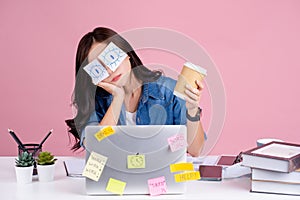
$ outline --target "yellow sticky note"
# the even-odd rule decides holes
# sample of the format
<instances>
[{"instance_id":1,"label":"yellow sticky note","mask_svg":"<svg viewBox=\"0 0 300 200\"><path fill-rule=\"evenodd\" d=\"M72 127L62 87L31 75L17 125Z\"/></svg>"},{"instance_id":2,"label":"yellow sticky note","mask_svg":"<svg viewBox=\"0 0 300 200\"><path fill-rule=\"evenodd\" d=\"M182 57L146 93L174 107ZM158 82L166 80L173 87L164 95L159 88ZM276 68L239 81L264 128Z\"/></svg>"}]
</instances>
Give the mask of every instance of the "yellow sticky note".
<instances>
[{"instance_id":1,"label":"yellow sticky note","mask_svg":"<svg viewBox=\"0 0 300 200\"><path fill-rule=\"evenodd\" d=\"M192 163L174 163L176 164L171 164L170 166L170 170L173 174L173 172L184 171L193 171L194 169L194 167Z\"/></svg>"},{"instance_id":2,"label":"yellow sticky note","mask_svg":"<svg viewBox=\"0 0 300 200\"><path fill-rule=\"evenodd\" d=\"M127 158L127 166L129 169L134 168L145 168L145 156L143 155L128 155Z\"/></svg>"},{"instance_id":3,"label":"yellow sticky note","mask_svg":"<svg viewBox=\"0 0 300 200\"><path fill-rule=\"evenodd\" d=\"M110 178L107 185L106 190L113 193L117 194L122 195L124 191L126 186L126 182L125 182L111 178Z\"/></svg>"},{"instance_id":4,"label":"yellow sticky note","mask_svg":"<svg viewBox=\"0 0 300 200\"><path fill-rule=\"evenodd\" d=\"M102 173L102 172L108 158L100 154L94 153L96 152L91 152L91 153L83 171L82 175L95 181L98 181Z\"/></svg>"},{"instance_id":5,"label":"yellow sticky note","mask_svg":"<svg viewBox=\"0 0 300 200\"><path fill-rule=\"evenodd\" d=\"M115 130L110 126L108 126L103 128L95 134L96 139L99 141L100 141L109 136L115 133Z\"/></svg>"},{"instance_id":6,"label":"yellow sticky note","mask_svg":"<svg viewBox=\"0 0 300 200\"><path fill-rule=\"evenodd\" d=\"M198 171L195 171L191 172L187 172L179 174L175 174L175 176L174 174L175 182L184 182L193 180L197 180L201 178L200 176L200 172Z\"/></svg>"}]
</instances>

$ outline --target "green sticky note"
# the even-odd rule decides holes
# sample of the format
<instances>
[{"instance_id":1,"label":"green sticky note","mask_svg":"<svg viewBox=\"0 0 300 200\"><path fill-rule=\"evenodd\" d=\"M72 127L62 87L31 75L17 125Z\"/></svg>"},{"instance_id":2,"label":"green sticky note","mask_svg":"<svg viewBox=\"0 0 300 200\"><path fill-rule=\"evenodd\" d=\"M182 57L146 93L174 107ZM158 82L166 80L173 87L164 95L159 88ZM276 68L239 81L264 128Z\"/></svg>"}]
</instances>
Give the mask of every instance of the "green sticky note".
<instances>
[{"instance_id":1,"label":"green sticky note","mask_svg":"<svg viewBox=\"0 0 300 200\"><path fill-rule=\"evenodd\" d=\"M128 155L127 158L127 165L128 169L139 168L145 168L145 155Z\"/></svg>"},{"instance_id":2,"label":"green sticky note","mask_svg":"<svg viewBox=\"0 0 300 200\"><path fill-rule=\"evenodd\" d=\"M124 191L126 186L126 182L121 181L116 179L110 178L107 185L106 190L113 193L117 194L122 195Z\"/></svg>"}]
</instances>

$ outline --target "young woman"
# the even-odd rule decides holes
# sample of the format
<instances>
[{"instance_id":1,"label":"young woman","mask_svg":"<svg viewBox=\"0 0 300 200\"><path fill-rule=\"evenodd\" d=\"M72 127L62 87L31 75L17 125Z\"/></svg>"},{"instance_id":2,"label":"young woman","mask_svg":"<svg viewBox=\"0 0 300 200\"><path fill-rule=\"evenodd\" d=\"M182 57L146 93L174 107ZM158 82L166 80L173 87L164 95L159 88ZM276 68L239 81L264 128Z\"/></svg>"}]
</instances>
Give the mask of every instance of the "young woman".
<instances>
[{"instance_id":1,"label":"young woman","mask_svg":"<svg viewBox=\"0 0 300 200\"><path fill-rule=\"evenodd\" d=\"M196 81L198 88L193 88L189 85L186 86L186 98L183 100L172 94L176 81L170 78L163 76L161 72L157 71L152 71L145 67L133 49L127 41L114 31L107 28L99 27L83 36L79 43L76 58L76 79L75 88L73 96L73 104L77 111L75 118L66 120L70 132L75 138L76 144L71 148L75 150L79 149L84 143L84 128L88 125L148 125L152 124L161 125L176 125L183 124L187 126L188 153L198 157L204 144L204 133L200 119L201 110L198 106L203 86L200 81ZM102 63L108 72L109 76L95 86L91 78L82 68L95 59L105 48L111 41L128 55L115 71L111 71L109 67Z\"/></svg>"}]
</instances>

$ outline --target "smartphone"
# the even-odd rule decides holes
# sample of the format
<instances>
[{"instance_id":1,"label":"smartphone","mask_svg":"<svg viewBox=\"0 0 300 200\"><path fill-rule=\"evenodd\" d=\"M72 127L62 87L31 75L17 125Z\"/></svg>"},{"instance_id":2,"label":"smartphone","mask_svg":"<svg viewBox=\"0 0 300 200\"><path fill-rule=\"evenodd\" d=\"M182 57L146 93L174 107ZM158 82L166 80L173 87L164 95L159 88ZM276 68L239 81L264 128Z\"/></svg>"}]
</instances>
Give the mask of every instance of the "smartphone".
<instances>
[{"instance_id":1,"label":"smartphone","mask_svg":"<svg viewBox=\"0 0 300 200\"><path fill-rule=\"evenodd\" d=\"M230 166L233 165L236 159L236 156L225 155L221 155L223 156L220 156L219 160L218 160L216 165L226 166Z\"/></svg>"},{"instance_id":2,"label":"smartphone","mask_svg":"<svg viewBox=\"0 0 300 200\"><path fill-rule=\"evenodd\" d=\"M222 166L200 165L199 168L201 178L200 180L217 181L221 181L222 179Z\"/></svg>"}]
</instances>

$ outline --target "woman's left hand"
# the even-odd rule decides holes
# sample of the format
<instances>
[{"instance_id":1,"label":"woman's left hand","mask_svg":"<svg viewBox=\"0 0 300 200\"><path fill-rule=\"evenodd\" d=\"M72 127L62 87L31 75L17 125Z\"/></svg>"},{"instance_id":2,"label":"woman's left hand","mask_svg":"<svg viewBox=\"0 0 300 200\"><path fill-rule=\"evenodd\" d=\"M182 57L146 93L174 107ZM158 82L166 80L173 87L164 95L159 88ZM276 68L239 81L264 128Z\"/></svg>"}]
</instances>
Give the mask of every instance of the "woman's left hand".
<instances>
[{"instance_id":1,"label":"woman's left hand","mask_svg":"<svg viewBox=\"0 0 300 200\"><path fill-rule=\"evenodd\" d=\"M201 94L204 87L204 85L198 80L196 80L196 82L197 88L193 88L190 84L186 85L185 94L187 95L185 96L186 106L187 110L191 111L196 110L198 109L200 98L201 100Z\"/></svg>"}]
</instances>

